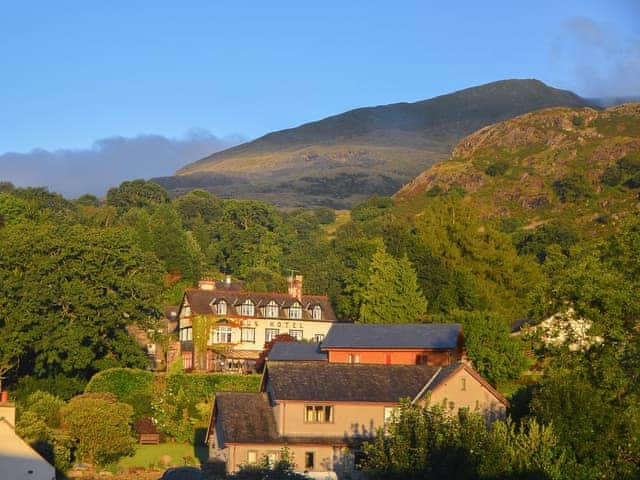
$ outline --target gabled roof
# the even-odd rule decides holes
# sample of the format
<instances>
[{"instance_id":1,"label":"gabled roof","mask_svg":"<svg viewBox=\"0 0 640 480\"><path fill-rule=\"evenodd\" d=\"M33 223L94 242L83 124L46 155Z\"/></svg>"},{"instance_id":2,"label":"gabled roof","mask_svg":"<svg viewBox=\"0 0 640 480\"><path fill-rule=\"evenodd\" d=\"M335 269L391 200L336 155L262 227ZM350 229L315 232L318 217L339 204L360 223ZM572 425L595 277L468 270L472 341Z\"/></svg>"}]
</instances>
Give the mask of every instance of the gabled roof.
<instances>
[{"instance_id":1,"label":"gabled roof","mask_svg":"<svg viewBox=\"0 0 640 480\"><path fill-rule=\"evenodd\" d=\"M319 344L302 342L275 342L268 356L268 361L327 361L327 353L320 351Z\"/></svg>"},{"instance_id":2,"label":"gabled roof","mask_svg":"<svg viewBox=\"0 0 640 480\"><path fill-rule=\"evenodd\" d=\"M268 363L264 373L262 389L266 390L268 386L274 397L272 400L374 402L397 403L401 398L409 397L413 399L437 372L439 367L422 365L376 365L294 361L290 362L278 361Z\"/></svg>"},{"instance_id":3,"label":"gabled roof","mask_svg":"<svg viewBox=\"0 0 640 480\"><path fill-rule=\"evenodd\" d=\"M322 321L328 321L335 322L336 318L330 302L327 296L313 295L303 295L300 301L295 297L286 293L266 292L268 293L258 292L218 290L207 290L190 288L185 290L185 295L193 313L205 315L213 313L211 304L224 300L231 306L238 306L248 299L252 301L256 306L263 306L267 304L272 300L276 301L280 307L286 308L298 302L306 309L310 308L315 305L319 305L322 310ZM304 310L302 320L313 320L309 311ZM231 310L228 315L234 314Z\"/></svg>"},{"instance_id":4,"label":"gabled roof","mask_svg":"<svg viewBox=\"0 0 640 480\"><path fill-rule=\"evenodd\" d=\"M211 421L209 428L209 435L214 431L216 418L222 429L224 443L258 443L278 440L277 426L269 403L268 396L264 393L228 392L220 392L216 394Z\"/></svg>"},{"instance_id":5,"label":"gabled roof","mask_svg":"<svg viewBox=\"0 0 640 480\"><path fill-rule=\"evenodd\" d=\"M4 464L0 470L4 472L10 471L13 474L11 478L27 478L27 474L29 470L39 471L45 475L49 474L50 478L55 478L55 469L47 461L16 433L14 428L4 417L0 419L0 461Z\"/></svg>"},{"instance_id":6,"label":"gabled roof","mask_svg":"<svg viewBox=\"0 0 640 480\"><path fill-rule=\"evenodd\" d=\"M334 401L396 403L402 398L409 398L416 401L441 387L460 370L464 370L472 376L500 402L508 406L508 401L481 376L465 362L458 362L444 367L420 365L386 365L340 364L303 361L289 362L268 362L262 381L261 390L270 392L273 396L272 401L284 400L330 402Z\"/></svg>"},{"instance_id":7,"label":"gabled roof","mask_svg":"<svg viewBox=\"0 0 640 480\"><path fill-rule=\"evenodd\" d=\"M421 348L430 349L455 349L462 331L461 324L350 324L336 324L331 327L322 345L323 350L335 348L366 349Z\"/></svg>"}]
</instances>

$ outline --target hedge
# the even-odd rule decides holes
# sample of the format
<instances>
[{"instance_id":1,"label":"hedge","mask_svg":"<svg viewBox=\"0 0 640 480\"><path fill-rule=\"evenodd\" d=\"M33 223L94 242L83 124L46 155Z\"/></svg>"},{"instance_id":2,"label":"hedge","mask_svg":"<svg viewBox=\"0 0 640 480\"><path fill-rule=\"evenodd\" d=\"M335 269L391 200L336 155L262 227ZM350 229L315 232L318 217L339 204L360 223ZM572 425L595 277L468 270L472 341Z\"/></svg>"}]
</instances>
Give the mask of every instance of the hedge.
<instances>
[{"instance_id":1,"label":"hedge","mask_svg":"<svg viewBox=\"0 0 640 480\"><path fill-rule=\"evenodd\" d=\"M215 392L220 391L257 392L260 384L261 375L243 375L218 373L208 374L193 373L181 375L170 375L166 376L166 388L169 393L176 394L181 389L188 398L200 399L198 401L208 401L212 400Z\"/></svg>"},{"instance_id":2,"label":"hedge","mask_svg":"<svg viewBox=\"0 0 640 480\"><path fill-rule=\"evenodd\" d=\"M144 370L127 368L111 368L97 373L93 376L85 388L85 393L108 392L113 393L119 401L125 401L130 398L142 395L152 395L155 380L155 376L152 372Z\"/></svg>"}]
</instances>

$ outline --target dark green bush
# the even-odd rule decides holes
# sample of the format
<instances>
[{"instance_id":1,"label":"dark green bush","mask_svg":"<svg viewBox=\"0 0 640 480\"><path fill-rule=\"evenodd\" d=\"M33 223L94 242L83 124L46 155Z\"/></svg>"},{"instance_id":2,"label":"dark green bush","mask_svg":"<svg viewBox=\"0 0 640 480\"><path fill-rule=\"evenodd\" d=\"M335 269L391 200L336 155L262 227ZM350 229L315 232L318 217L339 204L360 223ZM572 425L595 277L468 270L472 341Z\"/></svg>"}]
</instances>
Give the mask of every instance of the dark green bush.
<instances>
[{"instance_id":1,"label":"dark green bush","mask_svg":"<svg viewBox=\"0 0 640 480\"><path fill-rule=\"evenodd\" d=\"M578 173L572 173L553 183L553 187L561 202L574 202L583 199L592 198L595 193L592 185L584 176Z\"/></svg>"},{"instance_id":2,"label":"dark green bush","mask_svg":"<svg viewBox=\"0 0 640 480\"><path fill-rule=\"evenodd\" d=\"M508 161L503 159L498 159L492 163L486 168L485 173L491 176L499 176L505 174L508 169L510 165Z\"/></svg>"}]
</instances>

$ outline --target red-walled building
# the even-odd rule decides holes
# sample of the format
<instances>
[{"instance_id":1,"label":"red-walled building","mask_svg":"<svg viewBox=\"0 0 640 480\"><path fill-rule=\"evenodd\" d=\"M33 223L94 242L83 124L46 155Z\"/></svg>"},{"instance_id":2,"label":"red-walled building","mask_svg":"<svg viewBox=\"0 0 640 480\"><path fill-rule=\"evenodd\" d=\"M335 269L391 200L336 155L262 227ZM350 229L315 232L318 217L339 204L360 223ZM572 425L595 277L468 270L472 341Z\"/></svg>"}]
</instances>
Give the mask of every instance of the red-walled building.
<instances>
[{"instance_id":1,"label":"red-walled building","mask_svg":"<svg viewBox=\"0 0 640 480\"><path fill-rule=\"evenodd\" d=\"M441 366L454 363L465 358L464 343L461 325L457 324L351 324L333 324L320 348L327 355L328 363L399 364L407 365L420 364Z\"/></svg>"}]
</instances>

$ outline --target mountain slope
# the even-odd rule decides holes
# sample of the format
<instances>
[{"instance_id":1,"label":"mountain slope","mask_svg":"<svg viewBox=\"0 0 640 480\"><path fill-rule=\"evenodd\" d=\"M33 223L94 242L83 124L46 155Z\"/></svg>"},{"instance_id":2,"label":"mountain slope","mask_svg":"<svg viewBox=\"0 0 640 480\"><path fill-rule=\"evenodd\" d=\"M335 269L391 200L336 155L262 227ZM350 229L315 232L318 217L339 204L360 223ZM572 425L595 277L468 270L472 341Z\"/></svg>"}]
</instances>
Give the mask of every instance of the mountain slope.
<instances>
[{"instance_id":1,"label":"mountain slope","mask_svg":"<svg viewBox=\"0 0 640 480\"><path fill-rule=\"evenodd\" d=\"M640 189L640 103L612 107L602 112L592 109L552 108L530 113L480 130L464 138L454 149L450 159L426 170L395 194L396 203L414 211L428 208L429 202L457 191L475 213L485 218L500 217L526 229L532 229L547 222L574 224L586 234L594 234L640 207L638 200Z\"/></svg>"},{"instance_id":2,"label":"mountain slope","mask_svg":"<svg viewBox=\"0 0 640 480\"><path fill-rule=\"evenodd\" d=\"M358 109L293 128L268 134L256 140L222 151L183 167L175 176L154 180L177 192L196 187L205 188L223 196L241 196L273 201L281 206L324 204L339 207L347 207L372 194L391 194L427 167L447 158L453 147L460 138L484 126L527 112L553 106L585 107L591 103L570 92L552 88L536 80L505 80L463 90L416 103L402 103Z\"/></svg>"}]
</instances>

